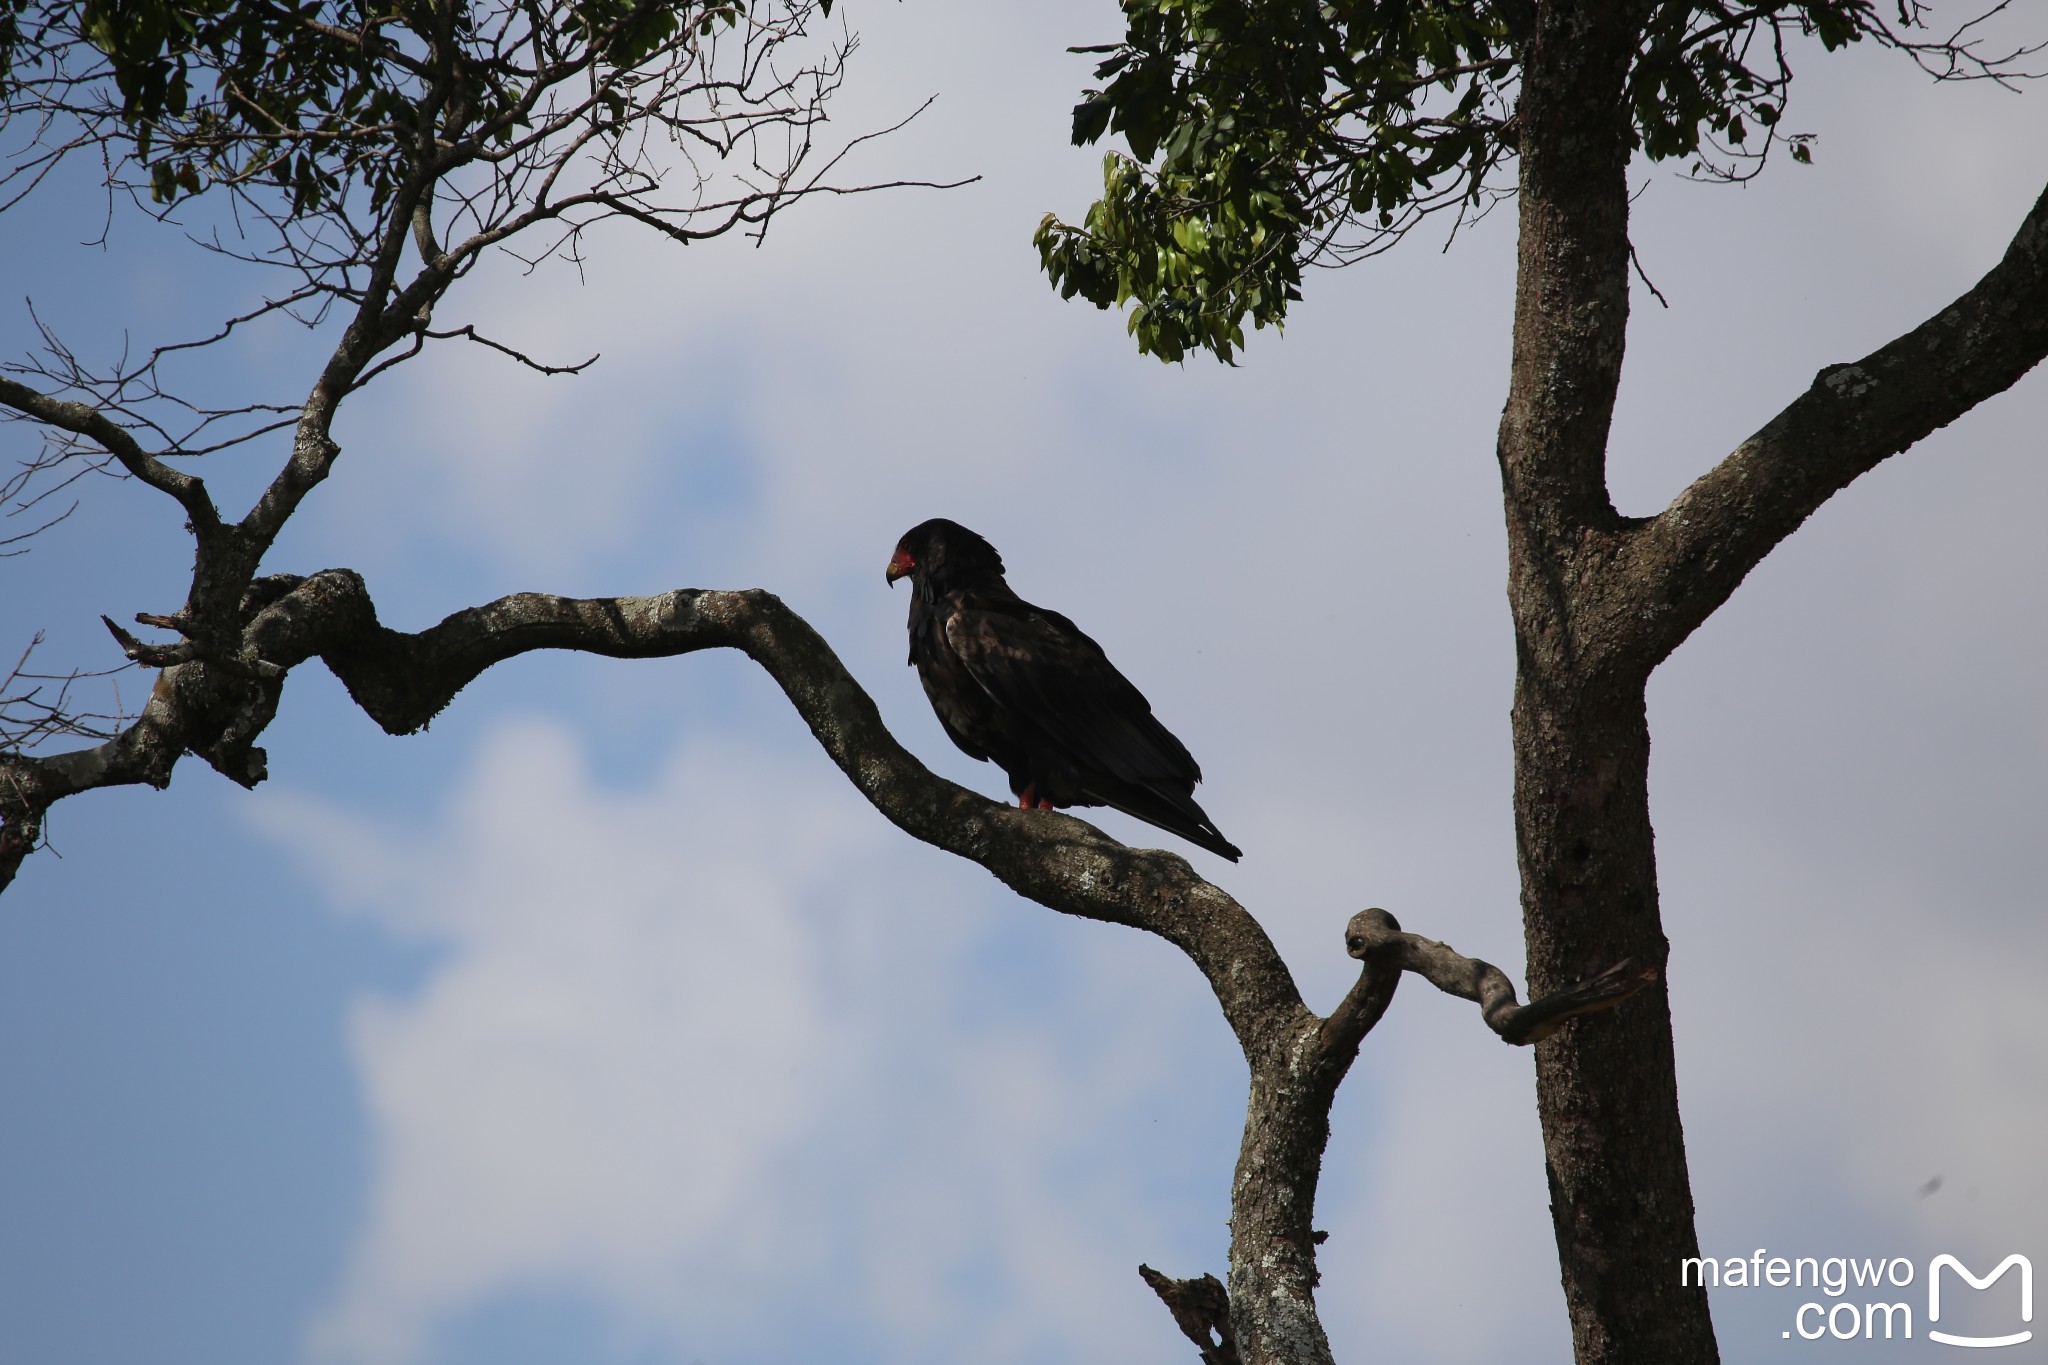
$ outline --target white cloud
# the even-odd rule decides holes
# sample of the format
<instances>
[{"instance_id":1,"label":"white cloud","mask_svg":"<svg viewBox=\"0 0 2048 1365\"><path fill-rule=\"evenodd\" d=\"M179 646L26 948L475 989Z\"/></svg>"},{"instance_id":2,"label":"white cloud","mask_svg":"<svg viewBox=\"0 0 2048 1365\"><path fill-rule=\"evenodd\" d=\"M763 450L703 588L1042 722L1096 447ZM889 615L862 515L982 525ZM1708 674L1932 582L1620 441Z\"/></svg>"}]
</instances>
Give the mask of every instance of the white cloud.
<instances>
[{"instance_id":1,"label":"white cloud","mask_svg":"<svg viewBox=\"0 0 2048 1365\"><path fill-rule=\"evenodd\" d=\"M594 787L569 734L544 722L501 726L442 815L421 830L395 829L307 798L272 795L261 822L310 864L346 909L439 950L416 995L360 1003L350 1030L373 1133L374 1179L348 1274L311 1334L311 1358L340 1365L397 1365L432 1358L437 1331L505 1295L551 1286L589 1297L629 1330L686 1356L804 1302L824 1331L835 1318L900 1343L899 1358L1011 1360L1153 1328L1131 1270L1163 1241L1151 1213L1100 1170L1102 1135L1166 1082L1149 1047L1173 1027L1094 969L1043 962L1065 1028L974 1018L974 963L991 949L984 906L946 903L963 880L985 902L994 888L896 840L823 769L722 742L690 744L643 790ZM1185 968L1156 952L1138 971ZM791 1289L838 1280L839 1292Z\"/></svg>"},{"instance_id":2,"label":"white cloud","mask_svg":"<svg viewBox=\"0 0 2048 1365\"><path fill-rule=\"evenodd\" d=\"M338 879L352 905L398 932L427 939L446 953L417 998L363 1002L350 1030L377 1138L377 1183L349 1282L315 1336L320 1358L380 1362L412 1359L437 1318L504 1287L554 1279L603 1292L631 1315L655 1313L673 1298L730 1292L732 1278L773 1264L761 1232L774 1169L832 1089L760 1085L760 1076L834 1075L833 1033L821 1027L820 930L801 915L861 837L826 801L796 799L785 814L804 834L782 847L769 831L735 822L714 787L672 769L646 797L595 794L567 735L535 722L500 731L440 826L426 833L386 830L304 800L272 803L270 826Z\"/></svg>"}]
</instances>

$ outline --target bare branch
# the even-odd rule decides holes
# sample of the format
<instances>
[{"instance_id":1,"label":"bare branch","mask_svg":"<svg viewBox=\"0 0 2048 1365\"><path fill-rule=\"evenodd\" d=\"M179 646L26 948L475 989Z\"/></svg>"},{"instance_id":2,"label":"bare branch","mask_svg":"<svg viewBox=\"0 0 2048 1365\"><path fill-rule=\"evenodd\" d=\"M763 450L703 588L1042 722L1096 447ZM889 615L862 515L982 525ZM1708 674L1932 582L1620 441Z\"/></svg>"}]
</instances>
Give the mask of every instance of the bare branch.
<instances>
[{"instance_id":1,"label":"bare branch","mask_svg":"<svg viewBox=\"0 0 2048 1365\"><path fill-rule=\"evenodd\" d=\"M1500 969L1482 960L1465 957L1444 944L1402 931L1396 918L1384 909L1368 908L1353 916L1346 929L1346 953L1364 963L1361 988L1385 969L1418 973L1444 992L1478 1003L1485 1023L1506 1042L1516 1045L1532 1044L1556 1032L1570 1018L1611 1008L1657 980L1659 968L1626 958L1592 978L1520 1006L1514 985ZM1370 991L1356 988L1347 1001Z\"/></svg>"},{"instance_id":2,"label":"bare branch","mask_svg":"<svg viewBox=\"0 0 2048 1365\"><path fill-rule=\"evenodd\" d=\"M46 424L88 438L113 455L130 474L177 500L196 528L210 529L219 525L219 518L201 480L168 467L138 444L131 433L94 408L81 403L52 398L0 374L0 403Z\"/></svg>"},{"instance_id":3,"label":"bare branch","mask_svg":"<svg viewBox=\"0 0 2048 1365\"><path fill-rule=\"evenodd\" d=\"M121 708L118 687L114 688L113 712L76 710L71 699L72 689L82 680L110 677L128 666L98 671L76 670L62 674L39 673L28 667L45 636L37 632L4 678L0 678L0 754L22 753L59 738L109 740L128 719Z\"/></svg>"},{"instance_id":4,"label":"bare branch","mask_svg":"<svg viewBox=\"0 0 2048 1365\"><path fill-rule=\"evenodd\" d=\"M1174 1279L1141 1263L1138 1273L1165 1305L1183 1334L1197 1346L1202 1365L1239 1365L1240 1358L1230 1320L1228 1295L1224 1285L1212 1275L1206 1273L1197 1279Z\"/></svg>"},{"instance_id":5,"label":"bare branch","mask_svg":"<svg viewBox=\"0 0 2048 1365\"><path fill-rule=\"evenodd\" d=\"M1670 305L1666 298L1650 278L1643 267L1633 240L1629 244L1629 257L1631 266L1635 273L1656 300L1660 306L1668 310Z\"/></svg>"},{"instance_id":6,"label":"bare branch","mask_svg":"<svg viewBox=\"0 0 2048 1365\"><path fill-rule=\"evenodd\" d=\"M190 661L196 656L190 641L171 646L154 646L146 644L120 626L109 617L103 615L99 618L129 660L155 668L163 668Z\"/></svg>"},{"instance_id":7,"label":"bare branch","mask_svg":"<svg viewBox=\"0 0 2048 1365\"><path fill-rule=\"evenodd\" d=\"M75 499L68 507L29 529L0 538L0 558L16 557L27 552L27 547L21 543L31 539L68 519L77 509L79 504ZM30 502L8 511L9 516L34 504Z\"/></svg>"},{"instance_id":8,"label":"bare branch","mask_svg":"<svg viewBox=\"0 0 2048 1365\"><path fill-rule=\"evenodd\" d=\"M580 373L602 358L594 353L590 358L572 365L556 366L542 363L511 347L498 342L477 332L474 324L467 324L461 328L446 332L423 331L422 335L432 339L465 338L510 357L523 365L544 375L571 375Z\"/></svg>"},{"instance_id":9,"label":"bare branch","mask_svg":"<svg viewBox=\"0 0 2048 1365\"><path fill-rule=\"evenodd\" d=\"M2002 260L1971 289L1925 322L1857 362L1822 369L1808 389L1741 446L1683 491L1664 512L1623 536L1621 552L1608 567L1605 613L1617 626L1613 639L1628 641L1632 667L1645 672L1664 658L1719 606L1758 562L1829 498L1875 466L2014 384L2048 355L2048 190L2044 190L2021 224Z\"/></svg>"},{"instance_id":10,"label":"bare branch","mask_svg":"<svg viewBox=\"0 0 2048 1365\"><path fill-rule=\"evenodd\" d=\"M652 597L585 600L523 593L453 615L417 635L381 627L361 578L349 570L329 570L305 579L284 575L256 581L242 606L246 622L239 653L223 658L194 647L191 660L166 669L143 715L117 738L92 750L0 762L0 813L13 823L83 790L121 784L165 785L179 754L189 748L245 786L263 780L265 758L252 742L271 718L284 671L318 655L367 714L393 735L419 731L470 681L494 664L537 649L570 649L612 657L671 657L709 648L738 648L763 667L788 696L834 762L881 813L912 836L980 864L1012 888L1056 911L1148 930L1180 946L1205 974L1247 1051L1268 1047L1311 1017L1272 942L1248 911L1171 852L1132 849L1064 813L1014 810L933 775L889 733L872 701L813 629L768 592L681 590Z\"/></svg>"}]
</instances>

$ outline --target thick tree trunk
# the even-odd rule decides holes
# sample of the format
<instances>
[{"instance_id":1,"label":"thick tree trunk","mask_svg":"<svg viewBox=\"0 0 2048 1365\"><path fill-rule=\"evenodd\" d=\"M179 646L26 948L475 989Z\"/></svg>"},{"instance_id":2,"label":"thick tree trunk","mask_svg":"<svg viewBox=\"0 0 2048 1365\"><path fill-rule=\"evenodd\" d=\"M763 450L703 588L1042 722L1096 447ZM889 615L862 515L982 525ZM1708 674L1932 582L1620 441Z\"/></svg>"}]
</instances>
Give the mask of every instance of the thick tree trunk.
<instances>
[{"instance_id":1,"label":"thick tree trunk","mask_svg":"<svg viewBox=\"0 0 2048 1365\"><path fill-rule=\"evenodd\" d=\"M1628 956L1662 966L1667 950L1659 919L1647 790L1649 743L1642 690L1655 659L1633 614L1617 609L1614 565L1633 528L1612 506L1605 484L1606 448L1625 346L1628 307L1627 168L1630 148L1623 85L1647 7L1639 0L1555 0L1539 5L1526 59L1522 100L1520 232L1513 367L1499 445L1509 544L1509 597L1517 634L1518 676L1514 709L1515 801L1530 993L1539 997ZM1703 1292L1680 1290L1679 1259L1698 1253L1679 1117L1668 1006L1662 983L1610 1016L1574 1022L1538 1047L1538 1092L1560 1265L1578 1365L1705 1365L1719 1359Z\"/></svg>"},{"instance_id":2,"label":"thick tree trunk","mask_svg":"<svg viewBox=\"0 0 2048 1365\"><path fill-rule=\"evenodd\" d=\"M1611 1013L1575 1022L1537 1046L1538 1093L1555 1235L1578 1365L1707 1365L1718 1357L1704 1289L1680 1287L1679 1261L1698 1253L1678 1103L1668 998L1661 982ZM1516 824L1532 996L1548 992L1624 956L1662 965L1668 951L1659 916L1647 788L1649 737L1640 686L1600 696L1546 678L1526 663L1514 706Z\"/></svg>"}]
</instances>

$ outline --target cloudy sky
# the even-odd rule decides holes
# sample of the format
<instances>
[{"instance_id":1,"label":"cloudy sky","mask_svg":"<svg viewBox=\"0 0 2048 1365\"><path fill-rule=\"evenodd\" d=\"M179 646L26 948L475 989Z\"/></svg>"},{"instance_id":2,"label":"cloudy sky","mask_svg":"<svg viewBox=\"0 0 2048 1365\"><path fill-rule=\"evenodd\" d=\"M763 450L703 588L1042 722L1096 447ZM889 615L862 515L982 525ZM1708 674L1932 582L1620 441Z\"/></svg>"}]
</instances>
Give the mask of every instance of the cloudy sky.
<instances>
[{"instance_id":1,"label":"cloudy sky","mask_svg":"<svg viewBox=\"0 0 2048 1365\"><path fill-rule=\"evenodd\" d=\"M976 869L904 839L855 797L763 675L740 658L524 658L481 679L423 737L383 738L323 672L297 672L268 740L274 781L252 795L190 762L169 792L104 792L64 804L0 913L0 1358L52 1365L631 1365L1191 1359L1134 1268L1219 1272L1245 1070L1196 972L1167 945L1021 903ZM1343 921L1369 903L1520 976L1507 720L1512 661L1492 436L1506 382L1512 215L1311 282L1284 337L1257 335L1238 369L1139 359L1115 316L1058 300L1036 272L1032 227L1091 198L1099 154L1066 146L1066 113L1088 70L1066 47L1116 36L1113 6L847 5L864 39L836 117L851 132L934 107L855 165L870 177L981 175L974 187L810 204L777 223L764 248L604 236L586 272L480 275L459 303L504 339L559 360L604 353L587 377L544 380L474 348L418 362L346 413L343 460L272 559L274 570L361 569L389 623L412 629L505 592L766 586L814 622L933 769L1000 796L1002 777L951 750L903 663L902 611L879 572L898 533L932 514L965 521L1003 549L1016 586L1101 638L1205 766L1204 803L1246 859L1192 858L1261 917L1320 1008L1349 984ZM2048 1005L2038 966L2048 955L2048 536L2048 379L2036 375L1839 496L1774 555L1652 682L1653 790L1693 1186L1708 1254L2048 1260ZM1611 481L1623 511L1650 513L1810 382L1919 321L1987 270L2048 175L2048 95L1932 86L1899 57L1803 53L1789 126L1820 134L1817 163L1728 190L1641 168L1635 240L1669 310L1639 289ZM1566 1358L1528 1054L1500 1046L1465 1004L1411 987L1370 1040L1338 1103L1321 1204L1324 1315L1341 1358L1465 1362ZM5 352L31 344L25 297L89 356L194 330L253 287L125 221L103 249L85 182L0 218ZM97 617L175 606L190 553L158 494L105 482L28 556L0 562L0 648L47 630L49 662L107 664ZM1940 1355L1782 1338L1810 1290L1721 1291L1728 1359ZM235 379L303 385L303 348L234 355ZM206 471L224 498L258 479L271 453Z\"/></svg>"}]
</instances>

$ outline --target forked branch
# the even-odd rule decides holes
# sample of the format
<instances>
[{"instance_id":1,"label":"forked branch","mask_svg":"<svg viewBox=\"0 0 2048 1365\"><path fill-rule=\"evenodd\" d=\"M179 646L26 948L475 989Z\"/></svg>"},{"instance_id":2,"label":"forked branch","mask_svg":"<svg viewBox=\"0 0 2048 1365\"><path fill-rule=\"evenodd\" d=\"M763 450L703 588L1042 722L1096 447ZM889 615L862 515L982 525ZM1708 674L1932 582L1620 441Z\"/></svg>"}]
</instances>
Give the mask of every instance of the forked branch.
<instances>
[{"instance_id":1,"label":"forked branch","mask_svg":"<svg viewBox=\"0 0 2048 1365\"><path fill-rule=\"evenodd\" d=\"M2048 190L2043 191L2021 223L2003 258L1976 285L1913 329L1854 363L1826 367L1809 388L1657 515L1628 534L1607 575L1606 615L1631 627L1614 633L1634 655L1632 669L1646 674L1728 598L1751 569L1828 499L1866 472L2014 384L2048 356Z\"/></svg>"}]
</instances>

